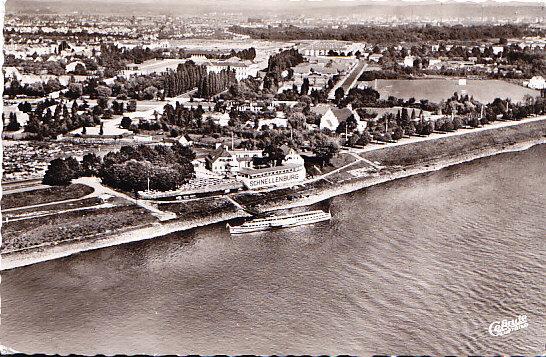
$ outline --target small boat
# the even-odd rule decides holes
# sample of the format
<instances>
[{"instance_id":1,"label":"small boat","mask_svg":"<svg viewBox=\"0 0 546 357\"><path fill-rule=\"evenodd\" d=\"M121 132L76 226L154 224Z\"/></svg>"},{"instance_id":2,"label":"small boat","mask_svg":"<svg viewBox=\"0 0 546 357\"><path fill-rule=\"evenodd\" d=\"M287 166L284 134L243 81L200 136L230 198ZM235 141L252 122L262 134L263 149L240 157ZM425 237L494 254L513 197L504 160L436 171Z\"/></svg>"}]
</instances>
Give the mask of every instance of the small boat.
<instances>
[{"instance_id":1,"label":"small boat","mask_svg":"<svg viewBox=\"0 0 546 357\"><path fill-rule=\"evenodd\" d=\"M225 225L228 227L231 234L238 234L269 230L282 228L286 228L315 223L332 219L331 218L331 213L320 210L304 212L280 216L271 216L263 218L255 219L246 222L238 226Z\"/></svg>"}]
</instances>

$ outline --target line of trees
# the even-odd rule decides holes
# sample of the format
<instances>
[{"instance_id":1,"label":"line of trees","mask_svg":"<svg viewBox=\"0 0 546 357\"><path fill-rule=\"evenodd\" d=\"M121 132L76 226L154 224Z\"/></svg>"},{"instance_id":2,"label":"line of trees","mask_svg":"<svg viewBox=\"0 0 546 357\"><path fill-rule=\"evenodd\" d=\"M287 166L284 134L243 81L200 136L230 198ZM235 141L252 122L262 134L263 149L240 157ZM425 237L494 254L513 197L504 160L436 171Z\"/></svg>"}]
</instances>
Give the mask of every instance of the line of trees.
<instances>
[{"instance_id":1,"label":"line of trees","mask_svg":"<svg viewBox=\"0 0 546 357\"><path fill-rule=\"evenodd\" d=\"M174 97L184 93L198 86L198 85L206 75L206 66L196 65L193 62L189 61L178 65L177 70L168 72L163 75L165 97Z\"/></svg>"},{"instance_id":2,"label":"line of trees","mask_svg":"<svg viewBox=\"0 0 546 357\"><path fill-rule=\"evenodd\" d=\"M205 98L209 98L229 88L233 84L237 83L235 76L235 72L229 69L223 70L217 73L211 72L203 76L197 87L197 97Z\"/></svg>"},{"instance_id":3,"label":"line of trees","mask_svg":"<svg viewBox=\"0 0 546 357\"><path fill-rule=\"evenodd\" d=\"M353 25L334 29L325 27L303 28L291 25L265 28L258 28L235 26L228 28L231 32L248 35L255 39L276 40L328 40L361 41L375 43L392 43L452 40L462 41L469 40L480 40L486 38L520 38L524 36L536 36L538 32L528 27L509 24L499 26L489 25L479 25L465 26L461 25L447 26L443 25L439 26L418 26L412 25L391 27L379 26Z\"/></svg>"}]
</instances>

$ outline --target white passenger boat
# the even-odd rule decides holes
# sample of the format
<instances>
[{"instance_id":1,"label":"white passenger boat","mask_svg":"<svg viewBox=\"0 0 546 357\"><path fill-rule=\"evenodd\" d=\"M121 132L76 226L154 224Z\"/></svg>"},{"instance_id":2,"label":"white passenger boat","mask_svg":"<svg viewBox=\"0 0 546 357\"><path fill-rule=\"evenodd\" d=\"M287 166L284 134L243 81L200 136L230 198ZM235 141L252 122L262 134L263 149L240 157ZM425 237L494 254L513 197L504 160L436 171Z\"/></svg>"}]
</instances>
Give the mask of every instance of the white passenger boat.
<instances>
[{"instance_id":1,"label":"white passenger boat","mask_svg":"<svg viewBox=\"0 0 546 357\"><path fill-rule=\"evenodd\" d=\"M293 227L302 225L315 223L332 219L331 218L331 213L320 210L305 212L279 216L273 216L251 220L246 222L239 226L232 226L228 224L226 226L228 227L231 234L237 234L246 233L269 230L273 229Z\"/></svg>"}]
</instances>

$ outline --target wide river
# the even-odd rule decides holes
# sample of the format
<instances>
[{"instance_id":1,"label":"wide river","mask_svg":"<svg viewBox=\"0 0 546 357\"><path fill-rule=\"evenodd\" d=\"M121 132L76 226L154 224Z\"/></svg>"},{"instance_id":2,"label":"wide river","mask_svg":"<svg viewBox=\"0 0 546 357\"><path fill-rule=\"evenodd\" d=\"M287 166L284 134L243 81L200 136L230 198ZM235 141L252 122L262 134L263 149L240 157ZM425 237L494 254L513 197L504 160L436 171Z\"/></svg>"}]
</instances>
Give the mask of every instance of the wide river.
<instances>
[{"instance_id":1,"label":"wide river","mask_svg":"<svg viewBox=\"0 0 546 357\"><path fill-rule=\"evenodd\" d=\"M520 152L503 154L431 173L399 180L333 199L315 207L332 210L333 221L303 227L231 237L223 224L151 240L103 249L2 273L0 344L25 352L65 353L228 354L339 354L538 354L544 351L546 339L546 181L546 145ZM515 318L522 314L528 315L528 327L500 337L489 335L488 328L492 322Z\"/></svg>"}]
</instances>

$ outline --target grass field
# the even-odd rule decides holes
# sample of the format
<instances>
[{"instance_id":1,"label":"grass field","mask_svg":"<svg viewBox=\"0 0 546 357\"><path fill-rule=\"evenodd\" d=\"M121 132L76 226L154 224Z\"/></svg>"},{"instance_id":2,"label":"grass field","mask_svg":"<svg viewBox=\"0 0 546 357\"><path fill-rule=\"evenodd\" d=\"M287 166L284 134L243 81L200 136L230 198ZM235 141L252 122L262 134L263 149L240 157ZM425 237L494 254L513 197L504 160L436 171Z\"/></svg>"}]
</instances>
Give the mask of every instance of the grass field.
<instances>
[{"instance_id":1,"label":"grass field","mask_svg":"<svg viewBox=\"0 0 546 357\"><path fill-rule=\"evenodd\" d=\"M509 98L516 102L522 101L525 95L528 94L534 97L540 95L539 91L524 87L514 84L499 80L467 80L467 84L463 86L458 84L458 79L453 79L426 79L404 80L377 80L377 90L380 94L382 99L386 99L390 96L406 99L413 98L417 100L424 99L437 103L452 96L454 92L463 93L473 97L477 100L483 103L491 103L496 97L504 98ZM375 82L364 82L373 87Z\"/></svg>"},{"instance_id":2,"label":"grass field","mask_svg":"<svg viewBox=\"0 0 546 357\"><path fill-rule=\"evenodd\" d=\"M3 217L10 220L16 218L20 218L38 215L52 214L57 213L62 211L78 209L91 207L99 205L103 203L103 200L97 197L91 197L75 201L68 202L28 208L23 208L3 213Z\"/></svg>"},{"instance_id":3,"label":"grass field","mask_svg":"<svg viewBox=\"0 0 546 357\"><path fill-rule=\"evenodd\" d=\"M45 243L55 242L60 240L79 239L95 237L101 234L107 234L119 229L138 226L154 222L157 220L146 210L137 206L121 206L123 207L104 208L86 211L78 211L18 221L4 222L2 226L2 251L33 247Z\"/></svg>"},{"instance_id":4,"label":"grass field","mask_svg":"<svg viewBox=\"0 0 546 357\"><path fill-rule=\"evenodd\" d=\"M2 198L1 205L2 209L7 209L55 202L64 200L80 198L92 193L94 189L88 186L80 184L74 184L67 186L58 186L36 190L8 194L4 194Z\"/></svg>"},{"instance_id":5,"label":"grass field","mask_svg":"<svg viewBox=\"0 0 546 357\"><path fill-rule=\"evenodd\" d=\"M188 201L182 201L179 203L167 203L159 204L159 209L165 211L176 213L179 219L185 220L204 217L208 215L224 212L236 212L237 208L233 203L223 198L210 197L201 199Z\"/></svg>"},{"instance_id":6,"label":"grass field","mask_svg":"<svg viewBox=\"0 0 546 357\"><path fill-rule=\"evenodd\" d=\"M519 125L475 132L470 132L464 135L447 137L434 140L384 148L363 153L360 156L372 161L377 161L384 165L400 165L405 166L423 163L444 157L469 153L476 150L489 147L500 147L531 139L546 136L546 126L544 121L524 123Z\"/></svg>"}]
</instances>

